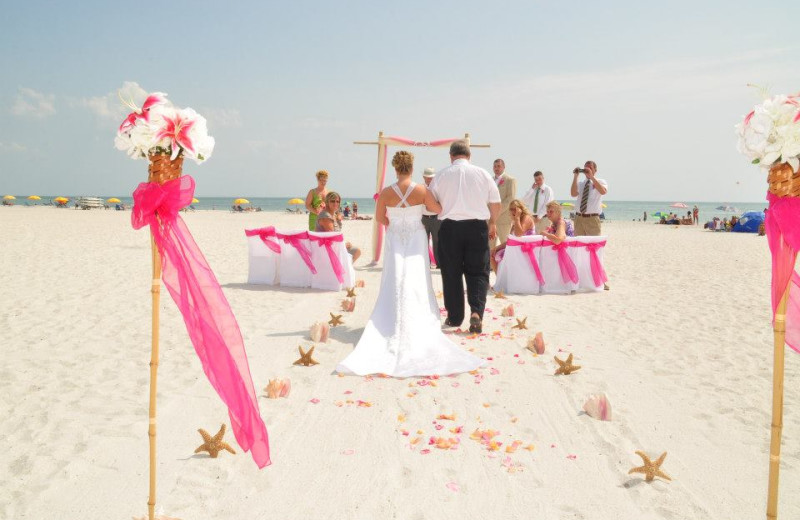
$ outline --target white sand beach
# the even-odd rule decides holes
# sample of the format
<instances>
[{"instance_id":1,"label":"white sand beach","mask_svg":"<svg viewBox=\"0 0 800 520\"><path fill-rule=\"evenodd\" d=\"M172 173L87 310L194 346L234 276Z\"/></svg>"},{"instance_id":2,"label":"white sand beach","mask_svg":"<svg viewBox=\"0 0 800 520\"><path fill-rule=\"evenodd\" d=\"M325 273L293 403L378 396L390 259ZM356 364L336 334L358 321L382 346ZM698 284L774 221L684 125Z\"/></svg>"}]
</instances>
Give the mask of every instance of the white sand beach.
<instances>
[{"instance_id":1,"label":"white sand beach","mask_svg":"<svg viewBox=\"0 0 800 520\"><path fill-rule=\"evenodd\" d=\"M228 419L225 407L207 381L174 303L163 290L158 403L158 512L185 520L218 519L737 519L765 517L772 376L772 336L769 299L770 259L765 237L632 222L604 224L610 292L564 296L509 296L508 300L489 298L483 337L454 336L455 341L490 361L479 373L432 379L340 377L331 371L353 348L368 318L379 287L381 268L368 268L371 222L346 222L345 236L366 251L355 270L366 286L357 290L357 306L315 351L316 367L293 366L299 345L310 347L309 326L337 311L345 293L248 285L245 229L273 225L281 229L302 229L306 216L271 213L240 214L200 211L182 215L218 278L238 320L270 440L272 465L260 470L227 433L238 454L221 453L215 460L193 451L201 442L198 427L214 433ZM150 240L148 230L133 231L128 211L83 211L17 207L0 208L0 314L5 354L0 369L0 435L8 446L0 467L0 518L11 520L127 519L146 514L148 486L147 416L150 342ZM800 356L788 351L779 510L780 518L800 518ZM668 452L662 470L674 480L648 482L628 470L641 464L636 449L655 457ZM613 421L601 422L581 412L588 394L606 392L613 408ZM263 388L275 377L292 379L289 398L268 400ZM564 358L571 352L582 369L572 375L555 377L554 355ZM501 307L512 302L530 330L512 331L513 319L500 317ZM469 437L477 429L498 431L496 452ZM525 349L526 340L542 330L548 350L540 357ZM457 449L444 450L428 444L430 437L459 438ZM516 441L522 444L511 454L504 450ZM435 270L433 284L440 291L441 279Z\"/></svg>"}]
</instances>

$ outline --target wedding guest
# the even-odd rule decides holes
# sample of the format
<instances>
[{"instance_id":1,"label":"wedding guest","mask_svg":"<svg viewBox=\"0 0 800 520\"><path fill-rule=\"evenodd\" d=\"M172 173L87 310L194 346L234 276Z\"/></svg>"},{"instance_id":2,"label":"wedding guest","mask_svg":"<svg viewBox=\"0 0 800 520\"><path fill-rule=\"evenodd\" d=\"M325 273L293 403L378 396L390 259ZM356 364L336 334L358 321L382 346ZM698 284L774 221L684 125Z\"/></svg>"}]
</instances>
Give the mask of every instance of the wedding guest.
<instances>
[{"instance_id":1,"label":"wedding guest","mask_svg":"<svg viewBox=\"0 0 800 520\"><path fill-rule=\"evenodd\" d=\"M576 197L576 203L577 211L575 221L575 235L580 236L599 236L601 232L601 222L599 217L602 210L602 197L607 194L607 182L596 177L597 167L596 163L590 160L585 162L584 168L576 168L572 171L574 175L571 187L571 196ZM585 173L586 179L579 184L578 179L581 173Z\"/></svg>"},{"instance_id":2,"label":"wedding guest","mask_svg":"<svg viewBox=\"0 0 800 520\"><path fill-rule=\"evenodd\" d=\"M516 236L520 237L533 235L535 226L534 219L523 202L518 199L513 199L509 205L509 212L512 221L508 235ZM506 240L491 251L490 256L491 267L496 272L498 264L503 258L507 242Z\"/></svg>"},{"instance_id":3,"label":"wedding guest","mask_svg":"<svg viewBox=\"0 0 800 520\"><path fill-rule=\"evenodd\" d=\"M490 248L495 246L499 243L505 242L511 222L511 218L508 209L510 202L516 198L516 179L505 173L505 164L503 159L498 158L493 162L494 180L501 197L501 210L496 222L497 230L497 238L490 239L489 246Z\"/></svg>"},{"instance_id":4,"label":"wedding guest","mask_svg":"<svg viewBox=\"0 0 800 520\"><path fill-rule=\"evenodd\" d=\"M314 231L327 232L342 232L342 213L340 212L341 196L336 192L330 191L325 198L325 209L322 210L317 217ZM354 263L361 255L361 250L350 243L346 241L345 245L348 252L352 257Z\"/></svg>"},{"instance_id":5,"label":"wedding guest","mask_svg":"<svg viewBox=\"0 0 800 520\"><path fill-rule=\"evenodd\" d=\"M574 230L572 222L563 218L560 204L554 200L547 204L546 210L548 218L552 223L542 234L545 238L558 245L568 237L574 236Z\"/></svg>"},{"instance_id":6,"label":"wedding guest","mask_svg":"<svg viewBox=\"0 0 800 520\"><path fill-rule=\"evenodd\" d=\"M534 182L530 190L525 194L521 200L527 207L531 209L531 214L534 220L536 233L540 233L551 224L546 215L546 205L555 198L552 188L544 183L544 174L540 171L534 172Z\"/></svg>"},{"instance_id":7,"label":"wedding guest","mask_svg":"<svg viewBox=\"0 0 800 520\"><path fill-rule=\"evenodd\" d=\"M699 224L699 209L697 205L694 205L692 212L693 216L693 220L695 225Z\"/></svg>"},{"instance_id":8,"label":"wedding guest","mask_svg":"<svg viewBox=\"0 0 800 520\"><path fill-rule=\"evenodd\" d=\"M441 223L436 213L423 209L422 223L429 239L432 243L433 254L436 265L439 266L438 247L438 239ZM430 187L431 183L435 177L436 173L435 168L426 168L423 173L423 177L426 187Z\"/></svg>"},{"instance_id":9,"label":"wedding guest","mask_svg":"<svg viewBox=\"0 0 800 520\"><path fill-rule=\"evenodd\" d=\"M324 201L328 193L326 187L329 175L326 170L321 170L316 173L317 187L313 188L308 192L305 202L305 206L308 211L308 229L313 232L316 228L316 223L318 216L324 208Z\"/></svg>"}]
</instances>

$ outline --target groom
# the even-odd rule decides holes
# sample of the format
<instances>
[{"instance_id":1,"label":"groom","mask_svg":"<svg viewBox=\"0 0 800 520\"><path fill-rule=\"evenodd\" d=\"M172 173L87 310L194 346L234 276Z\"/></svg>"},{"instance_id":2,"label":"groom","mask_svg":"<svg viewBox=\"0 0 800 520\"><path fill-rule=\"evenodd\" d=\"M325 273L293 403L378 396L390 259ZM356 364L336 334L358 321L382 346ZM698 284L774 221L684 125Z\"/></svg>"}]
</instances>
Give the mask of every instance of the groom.
<instances>
[{"instance_id":1,"label":"groom","mask_svg":"<svg viewBox=\"0 0 800 520\"><path fill-rule=\"evenodd\" d=\"M456 140L450 146L451 165L438 172L429 188L443 207L438 219L442 221L439 233L438 253L443 284L444 302L448 315L445 326L460 326L465 317L463 277L466 281L468 302L471 310L469 332L482 333L482 321L489 284L489 240L496 237L496 222L501 206L501 199L496 183L487 171L470 163L470 150L467 140Z\"/></svg>"}]
</instances>

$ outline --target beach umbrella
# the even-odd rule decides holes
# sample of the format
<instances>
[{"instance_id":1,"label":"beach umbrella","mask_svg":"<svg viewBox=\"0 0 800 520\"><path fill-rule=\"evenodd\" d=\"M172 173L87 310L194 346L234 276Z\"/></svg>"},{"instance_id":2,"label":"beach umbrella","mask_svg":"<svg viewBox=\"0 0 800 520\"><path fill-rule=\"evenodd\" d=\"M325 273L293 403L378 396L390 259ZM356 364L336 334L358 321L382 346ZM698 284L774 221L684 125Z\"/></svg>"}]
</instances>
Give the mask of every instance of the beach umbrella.
<instances>
[{"instance_id":1,"label":"beach umbrella","mask_svg":"<svg viewBox=\"0 0 800 520\"><path fill-rule=\"evenodd\" d=\"M199 200L197 198L193 198L192 200L192 204L200 203L199 202Z\"/></svg>"},{"instance_id":2,"label":"beach umbrella","mask_svg":"<svg viewBox=\"0 0 800 520\"><path fill-rule=\"evenodd\" d=\"M41 197L37 195L31 195L26 198L29 200L41 200Z\"/></svg>"},{"instance_id":3,"label":"beach umbrella","mask_svg":"<svg viewBox=\"0 0 800 520\"><path fill-rule=\"evenodd\" d=\"M295 198L291 199L286 203L291 204L303 204L306 202L302 199L298 198Z\"/></svg>"},{"instance_id":4,"label":"beach umbrella","mask_svg":"<svg viewBox=\"0 0 800 520\"><path fill-rule=\"evenodd\" d=\"M65 197L61 196L54 198L53 200L57 202L64 203L69 201L69 199Z\"/></svg>"},{"instance_id":5,"label":"beach umbrella","mask_svg":"<svg viewBox=\"0 0 800 520\"><path fill-rule=\"evenodd\" d=\"M237 205L242 204L249 204L250 202L250 201L244 198L238 198L234 200L233 203Z\"/></svg>"},{"instance_id":6,"label":"beach umbrella","mask_svg":"<svg viewBox=\"0 0 800 520\"><path fill-rule=\"evenodd\" d=\"M685 203L679 202L675 202L677 203L673 203L670 207L677 208L686 208L688 207Z\"/></svg>"},{"instance_id":7,"label":"beach umbrella","mask_svg":"<svg viewBox=\"0 0 800 520\"><path fill-rule=\"evenodd\" d=\"M3 200L15 200L16 198L15 196L11 195L5 195L3 198Z\"/></svg>"},{"instance_id":8,"label":"beach umbrella","mask_svg":"<svg viewBox=\"0 0 800 520\"><path fill-rule=\"evenodd\" d=\"M602 203L601 206L603 208L607 208L607 205L604 203Z\"/></svg>"},{"instance_id":9,"label":"beach umbrella","mask_svg":"<svg viewBox=\"0 0 800 520\"><path fill-rule=\"evenodd\" d=\"M121 201L120 199L113 197L106 200L107 203L120 203Z\"/></svg>"},{"instance_id":10,"label":"beach umbrella","mask_svg":"<svg viewBox=\"0 0 800 520\"><path fill-rule=\"evenodd\" d=\"M574 204L570 202L564 202L560 204L562 205L560 206L567 207L574 207Z\"/></svg>"}]
</instances>

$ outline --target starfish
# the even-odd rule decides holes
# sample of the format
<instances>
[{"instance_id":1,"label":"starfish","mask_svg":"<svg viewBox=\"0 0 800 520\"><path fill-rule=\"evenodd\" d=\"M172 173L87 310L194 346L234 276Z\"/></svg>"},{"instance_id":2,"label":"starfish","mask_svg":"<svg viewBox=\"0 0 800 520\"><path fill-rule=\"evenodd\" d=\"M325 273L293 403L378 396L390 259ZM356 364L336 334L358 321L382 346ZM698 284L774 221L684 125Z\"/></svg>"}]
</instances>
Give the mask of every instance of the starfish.
<instances>
[{"instance_id":1,"label":"starfish","mask_svg":"<svg viewBox=\"0 0 800 520\"><path fill-rule=\"evenodd\" d=\"M312 357L315 348L313 345L308 352L305 352L301 346L299 346L300 358L293 363L293 365L302 365L307 367L313 365L320 364L316 361Z\"/></svg>"},{"instance_id":2,"label":"starfish","mask_svg":"<svg viewBox=\"0 0 800 520\"><path fill-rule=\"evenodd\" d=\"M233 454L237 452L228 444L222 440L226 431L226 425L222 423L220 430L213 437L206 431L202 429L197 429L204 441L204 443L196 449L194 453L198 453L205 451L209 453L212 458L217 458L218 454L223 450L226 450Z\"/></svg>"},{"instance_id":3,"label":"starfish","mask_svg":"<svg viewBox=\"0 0 800 520\"><path fill-rule=\"evenodd\" d=\"M341 320L342 316L343 315L334 315L333 313L329 313L331 317L331 319L327 322L333 327L345 323Z\"/></svg>"},{"instance_id":4,"label":"starfish","mask_svg":"<svg viewBox=\"0 0 800 520\"><path fill-rule=\"evenodd\" d=\"M355 289L353 288L348 288L346 289L347 293L347 297L349 298L356 297Z\"/></svg>"},{"instance_id":5,"label":"starfish","mask_svg":"<svg viewBox=\"0 0 800 520\"><path fill-rule=\"evenodd\" d=\"M508 298L504 295L503 291L496 291L494 295L495 298L498 299L506 299Z\"/></svg>"},{"instance_id":6,"label":"starfish","mask_svg":"<svg viewBox=\"0 0 800 520\"><path fill-rule=\"evenodd\" d=\"M555 361L559 364L559 366L554 375L569 375L573 372L579 370L582 366L574 365L572 363L574 354L570 353L566 361L560 359L554 356Z\"/></svg>"},{"instance_id":7,"label":"starfish","mask_svg":"<svg viewBox=\"0 0 800 520\"><path fill-rule=\"evenodd\" d=\"M519 330L526 329L527 331L527 327L526 323L527 317L526 317L522 319L516 318L517 324L513 326L512 325L512 329L516 328L521 329Z\"/></svg>"},{"instance_id":8,"label":"starfish","mask_svg":"<svg viewBox=\"0 0 800 520\"><path fill-rule=\"evenodd\" d=\"M669 481L673 480L669 476L660 470L660 467L663 462L668 452L664 452L654 463L643 451L636 451L635 453L643 459L645 465L633 468L627 474L638 473L645 474L645 478L646 482L652 482L656 476Z\"/></svg>"}]
</instances>

